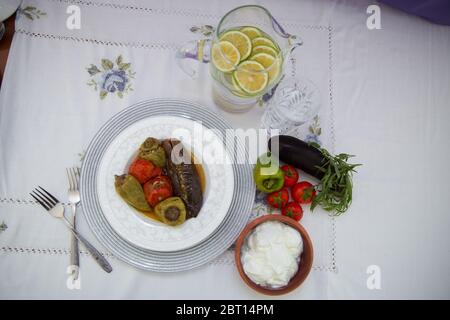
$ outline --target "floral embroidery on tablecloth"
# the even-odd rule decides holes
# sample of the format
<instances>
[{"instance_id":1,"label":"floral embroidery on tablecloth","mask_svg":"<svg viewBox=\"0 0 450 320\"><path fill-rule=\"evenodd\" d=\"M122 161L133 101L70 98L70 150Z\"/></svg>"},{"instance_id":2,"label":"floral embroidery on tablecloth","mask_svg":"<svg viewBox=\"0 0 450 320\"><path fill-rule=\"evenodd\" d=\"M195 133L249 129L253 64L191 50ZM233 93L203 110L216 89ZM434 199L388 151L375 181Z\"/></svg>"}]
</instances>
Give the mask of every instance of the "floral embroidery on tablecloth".
<instances>
[{"instance_id":1,"label":"floral embroidery on tablecloth","mask_svg":"<svg viewBox=\"0 0 450 320\"><path fill-rule=\"evenodd\" d=\"M266 197L267 199L267 194L263 192L257 190L256 193L255 198L255 202L253 206L249 221L250 221L264 215L271 214L280 214L281 212L280 210L270 206L267 202Z\"/></svg>"},{"instance_id":2,"label":"floral embroidery on tablecloth","mask_svg":"<svg viewBox=\"0 0 450 320\"><path fill-rule=\"evenodd\" d=\"M5 224L4 220L1 225L0 223L0 233L4 232L9 227Z\"/></svg>"},{"instance_id":3,"label":"floral embroidery on tablecloth","mask_svg":"<svg viewBox=\"0 0 450 320\"><path fill-rule=\"evenodd\" d=\"M46 16L48 14L47 13L33 6L27 6L25 7L19 7L16 14L17 18L23 16L29 19L30 20L40 19L42 16Z\"/></svg>"},{"instance_id":4,"label":"floral embroidery on tablecloth","mask_svg":"<svg viewBox=\"0 0 450 320\"><path fill-rule=\"evenodd\" d=\"M309 143L316 143L320 145L322 145L322 144L319 138L322 132L322 129L320 124L320 120L318 115L316 115L313 120L313 121L309 127L309 132L306 136L305 140Z\"/></svg>"},{"instance_id":5,"label":"floral embroidery on tablecloth","mask_svg":"<svg viewBox=\"0 0 450 320\"><path fill-rule=\"evenodd\" d=\"M82 152L77 153L78 158L80 163L82 164L84 160L86 152L85 150L80 151Z\"/></svg>"},{"instance_id":6,"label":"floral embroidery on tablecloth","mask_svg":"<svg viewBox=\"0 0 450 320\"><path fill-rule=\"evenodd\" d=\"M114 62L106 58L102 59L99 67L93 64L86 68L91 78L86 84L91 87L96 91L99 91L100 99L104 99L109 94L116 94L119 98L123 98L124 94L128 93L129 91L133 91L131 81L134 77L136 73L131 69L131 63L127 63L123 61L123 57L119 55Z\"/></svg>"},{"instance_id":7,"label":"floral embroidery on tablecloth","mask_svg":"<svg viewBox=\"0 0 450 320\"><path fill-rule=\"evenodd\" d=\"M204 36L208 37L212 35L215 30L211 25L202 25L198 26L193 26L189 29L192 33L201 34Z\"/></svg>"}]
</instances>

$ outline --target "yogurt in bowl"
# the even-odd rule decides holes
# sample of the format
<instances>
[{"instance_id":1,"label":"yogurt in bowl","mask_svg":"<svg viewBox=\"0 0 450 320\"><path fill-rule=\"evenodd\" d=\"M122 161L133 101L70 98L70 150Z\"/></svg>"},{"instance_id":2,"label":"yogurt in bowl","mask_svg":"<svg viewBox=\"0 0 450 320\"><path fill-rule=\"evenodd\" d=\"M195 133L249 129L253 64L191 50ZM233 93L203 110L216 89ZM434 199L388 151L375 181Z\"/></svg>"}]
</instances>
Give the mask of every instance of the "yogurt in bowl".
<instances>
[{"instance_id":1,"label":"yogurt in bowl","mask_svg":"<svg viewBox=\"0 0 450 320\"><path fill-rule=\"evenodd\" d=\"M292 277L297 273L299 264L303 250L303 241L299 232L293 228L279 221L268 221L257 226L246 239L242 248L241 259L245 274L255 283L262 286L272 288L278 288L286 286Z\"/></svg>"},{"instance_id":2,"label":"yogurt in bowl","mask_svg":"<svg viewBox=\"0 0 450 320\"><path fill-rule=\"evenodd\" d=\"M298 287L306 278L312 268L313 254L312 243L305 229L293 219L280 215L274 214L264 216L256 219L249 224L242 232L237 241L235 256L237 268L243 280L252 288L261 293L271 295L278 295L287 293Z\"/></svg>"}]
</instances>

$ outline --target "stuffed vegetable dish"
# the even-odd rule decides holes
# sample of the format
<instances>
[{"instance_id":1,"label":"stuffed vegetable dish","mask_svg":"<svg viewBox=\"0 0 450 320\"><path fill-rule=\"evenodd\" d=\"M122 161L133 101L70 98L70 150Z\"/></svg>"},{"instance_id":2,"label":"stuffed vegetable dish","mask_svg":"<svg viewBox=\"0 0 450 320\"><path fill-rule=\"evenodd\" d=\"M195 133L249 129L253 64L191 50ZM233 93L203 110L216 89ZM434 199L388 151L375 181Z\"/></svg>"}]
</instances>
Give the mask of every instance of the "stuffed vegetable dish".
<instances>
[{"instance_id":1,"label":"stuffed vegetable dish","mask_svg":"<svg viewBox=\"0 0 450 320\"><path fill-rule=\"evenodd\" d=\"M171 139L160 140L150 137L141 144L137 155L130 165L127 173L115 176L115 188L118 195L128 204L146 216L170 226L181 225L188 219L197 217L202 207L205 184L205 176L202 166L194 161L194 156L188 153L179 140Z\"/></svg>"}]
</instances>

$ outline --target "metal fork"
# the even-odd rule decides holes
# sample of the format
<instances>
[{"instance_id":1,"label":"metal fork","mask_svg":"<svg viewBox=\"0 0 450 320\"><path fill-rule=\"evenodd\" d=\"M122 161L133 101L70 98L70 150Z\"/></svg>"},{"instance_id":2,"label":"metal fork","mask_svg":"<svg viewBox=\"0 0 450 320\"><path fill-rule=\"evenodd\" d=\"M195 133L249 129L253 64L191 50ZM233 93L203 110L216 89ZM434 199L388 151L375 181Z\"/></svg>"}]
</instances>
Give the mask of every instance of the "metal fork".
<instances>
[{"instance_id":1,"label":"metal fork","mask_svg":"<svg viewBox=\"0 0 450 320\"><path fill-rule=\"evenodd\" d=\"M68 196L69 203L72 213L72 223L75 230L77 229L76 222L76 213L77 205L80 201L79 182L79 177L80 175L79 168L67 168L66 170L69 183ZM74 270L74 277L75 281L78 277L79 263L79 255L78 242L76 237L72 233L71 240L71 244L70 265L77 266Z\"/></svg>"},{"instance_id":2,"label":"metal fork","mask_svg":"<svg viewBox=\"0 0 450 320\"><path fill-rule=\"evenodd\" d=\"M29 194L41 205L54 217L62 219L66 225L77 239L84 244L86 248L90 253L97 263L101 266L103 270L109 273L112 271L112 268L108 261L102 256L100 252L75 230L73 226L67 219L64 214L64 208L62 204L52 195L42 187L38 186L38 188L36 188Z\"/></svg>"}]
</instances>

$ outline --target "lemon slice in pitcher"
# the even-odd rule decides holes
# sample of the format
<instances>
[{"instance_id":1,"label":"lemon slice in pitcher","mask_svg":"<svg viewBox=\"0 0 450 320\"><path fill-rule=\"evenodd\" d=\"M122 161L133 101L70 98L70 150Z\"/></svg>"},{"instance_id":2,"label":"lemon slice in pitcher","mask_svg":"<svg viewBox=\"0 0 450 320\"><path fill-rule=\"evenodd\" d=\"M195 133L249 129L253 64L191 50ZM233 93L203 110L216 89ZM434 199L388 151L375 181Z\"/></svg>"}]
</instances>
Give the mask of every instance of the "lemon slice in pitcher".
<instances>
[{"instance_id":1,"label":"lemon slice in pitcher","mask_svg":"<svg viewBox=\"0 0 450 320\"><path fill-rule=\"evenodd\" d=\"M278 54L277 51L273 48L269 46L261 45L259 46L257 46L252 49L252 55L255 55L259 53L264 53L272 55L273 57L277 57Z\"/></svg>"},{"instance_id":2,"label":"lemon slice in pitcher","mask_svg":"<svg viewBox=\"0 0 450 320\"><path fill-rule=\"evenodd\" d=\"M256 37L261 37L261 32L258 28L252 27L245 27L239 30L245 34L251 39L258 38Z\"/></svg>"},{"instance_id":3,"label":"lemon slice in pitcher","mask_svg":"<svg viewBox=\"0 0 450 320\"><path fill-rule=\"evenodd\" d=\"M259 63L266 69L268 73L269 81L270 82L274 81L278 76L280 72L280 66L279 59L275 58L271 55L266 53L259 53L251 57L251 60L255 61Z\"/></svg>"},{"instance_id":4,"label":"lemon slice in pitcher","mask_svg":"<svg viewBox=\"0 0 450 320\"><path fill-rule=\"evenodd\" d=\"M262 46L266 46L271 47L275 49L276 49L276 46L273 41L265 37L256 37L258 38L254 38L251 42L253 47Z\"/></svg>"},{"instance_id":5,"label":"lemon slice in pitcher","mask_svg":"<svg viewBox=\"0 0 450 320\"><path fill-rule=\"evenodd\" d=\"M219 70L223 72L229 72L233 70L240 60L240 55L239 51L231 42L225 41L220 41L219 43L215 43L212 48L212 60L215 67Z\"/></svg>"},{"instance_id":6,"label":"lemon slice in pitcher","mask_svg":"<svg viewBox=\"0 0 450 320\"><path fill-rule=\"evenodd\" d=\"M232 73L224 73L223 75L223 79L226 83L227 88L235 95L239 97L249 97L249 94L248 94L240 88L235 79Z\"/></svg>"},{"instance_id":7,"label":"lemon slice in pitcher","mask_svg":"<svg viewBox=\"0 0 450 320\"><path fill-rule=\"evenodd\" d=\"M234 76L231 77L232 80L231 80L234 90L232 91L233 93L234 94L240 97L247 97L249 96L239 85L236 80Z\"/></svg>"},{"instance_id":8,"label":"lemon slice in pitcher","mask_svg":"<svg viewBox=\"0 0 450 320\"><path fill-rule=\"evenodd\" d=\"M249 60L243 62L239 65L238 70L234 71L233 76L236 82L240 88L244 91L249 94L254 95L261 92L266 88L268 81L268 74L265 70L264 66L258 62Z\"/></svg>"},{"instance_id":9,"label":"lemon slice in pitcher","mask_svg":"<svg viewBox=\"0 0 450 320\"><path fill-rule=\"evenodd\" d=\"M241 61L247 58L250 54L251 53L252 45L250 38L245 34L239 31L229 31L224 33L224 34L220 36L220 41L227 41L233 44L239 51L240 55L240 59Z\"/></svg>"}]
</instances>

